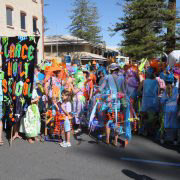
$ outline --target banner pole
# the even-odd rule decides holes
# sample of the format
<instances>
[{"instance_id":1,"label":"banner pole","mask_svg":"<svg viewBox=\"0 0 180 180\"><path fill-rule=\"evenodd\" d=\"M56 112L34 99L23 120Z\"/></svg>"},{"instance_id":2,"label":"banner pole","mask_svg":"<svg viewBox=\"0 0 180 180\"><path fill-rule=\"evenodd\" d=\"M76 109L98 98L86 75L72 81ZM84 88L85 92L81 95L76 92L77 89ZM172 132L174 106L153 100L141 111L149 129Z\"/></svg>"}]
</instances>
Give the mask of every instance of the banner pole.
<instances>
[{"instance_id":1,"label":"banner pole","mask_svg":"<svg viewBox=\"0 0 180 180\"><path fill-rule=\"evenodd\" d=\"M12 138L13 134L14 126L11 127L11 131L10 144L10 149L12 147L12 143L13 139Z\"/></svg>"}]
</instances>

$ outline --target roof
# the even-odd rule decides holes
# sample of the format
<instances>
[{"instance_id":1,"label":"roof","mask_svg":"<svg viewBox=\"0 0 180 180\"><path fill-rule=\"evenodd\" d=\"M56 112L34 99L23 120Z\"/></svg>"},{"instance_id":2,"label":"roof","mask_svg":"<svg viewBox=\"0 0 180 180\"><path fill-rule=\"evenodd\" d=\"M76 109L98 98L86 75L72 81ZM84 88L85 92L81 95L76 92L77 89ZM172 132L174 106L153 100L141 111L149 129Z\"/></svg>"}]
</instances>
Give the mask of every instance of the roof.
<instances>
[{"instance_id":1,"label":"roof","mask_svg":"<svg viewBox=\"0 0 180 180\"><path fill-rule=\"evenodd\" d=\"M117 46L106 46L106 51L115 52L119 53L119 47Z\"/></svg>"},{"instance_id":2,"label":"roof","mask_svg":"<svg viewBox=\"0 0 180 180\"><path fill-rule=\"evenodd\" d=\"M103 45L101 44L94 44L83 39L70 35L55 35L53 36L45 36L44 40L44 44L47 45L67 45L70 44L68 45L76 44L74 45L81 44L89 44L95 47L103 48Z\"/></svg>"}]
</instances>

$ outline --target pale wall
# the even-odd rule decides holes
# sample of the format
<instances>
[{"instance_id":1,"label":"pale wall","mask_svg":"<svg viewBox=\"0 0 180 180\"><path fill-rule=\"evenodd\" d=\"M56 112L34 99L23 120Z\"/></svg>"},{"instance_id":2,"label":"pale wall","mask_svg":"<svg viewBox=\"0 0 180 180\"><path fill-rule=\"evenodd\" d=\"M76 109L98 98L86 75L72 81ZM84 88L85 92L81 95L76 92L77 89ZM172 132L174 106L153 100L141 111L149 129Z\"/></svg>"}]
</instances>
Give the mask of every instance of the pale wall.
<instances>
[{"instance_id":1,"label":"pale wall","mask_svg":"<svg viewBox=\"0 0 180 180\"><path fill-rule=\"evenodd\" d=\"M40 37L38 45L38 51L39 49L38 56L38 64L43 58L43 45L42 36L43 32L42 19L43 15L42 14L42 7L41 0L35 0L38 2L36 3L32 1L34 0L0 0L0 36L29 36L34 35L33 30L33 16L37 17L38 18L37 25L38 30L39 28L40 34L37 35L40 36ZM12 6L13 7L12 20L13 24L13 28L11 28L7 27L6 18L6 5ZM22 11L26 13L26 32L25 32L21 29L20 12ZM0 64L2 63L0 59Z\"/></svg>"}]
</instances>

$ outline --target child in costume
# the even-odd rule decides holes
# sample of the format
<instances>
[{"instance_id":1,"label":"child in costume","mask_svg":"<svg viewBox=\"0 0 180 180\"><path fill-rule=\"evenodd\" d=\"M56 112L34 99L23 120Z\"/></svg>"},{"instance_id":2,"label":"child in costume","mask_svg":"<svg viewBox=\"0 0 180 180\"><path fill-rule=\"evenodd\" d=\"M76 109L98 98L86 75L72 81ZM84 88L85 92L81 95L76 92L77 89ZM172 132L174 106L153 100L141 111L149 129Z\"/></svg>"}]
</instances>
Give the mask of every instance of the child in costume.
<instances>
[{"instance_id":1,"label":"child in costume","mask_svg":"<svg viewBox=\"0 0 180 180\"><path fill-rule=\"evenodd\" d=\"M71 88L74 96L73 99L73 111L75 114L75 129L74 133L79 133L81 132L81 128L80 126L82 122L82 118L84 107L85 102L85 98L83 92L84 88L84 84L85 80L84 79L83 72L79 70L78 70L74 77L75 81L74 80L74 84L71 84Z\"/></svg>"},{"instance_id":2,"label":"child in costume","mask_svg":"<svg viewBox=\"0 0 180 180\"><path fill-rule=\"evenodd\" d=\"M38 136L40 133L41 122L40 121L40 114L39 109L37 105L39 100L39 97L37 93L36 89L33 89L32 96L31 104L28 108L24 118L21 121L20 127L20 131L21 133L25 133L25 135L28 139L29 144L30 143L34 143L34 141L38 141Z\"/></svg>"},{"instance_id":3,"label":"child in costume","mask_svg":"<svg viewBox=\"0 0 180 180\"><path fill-rule=\"evenodd\" d=\"M177 145L178 135L178 129L180 129L180 121L179 121L177 116L178 110L178 97L179 95L178 90L179 82L178 80L175 84L174 81L174 77L172 73L172 72L168 73L164 73L162 77L163 77L166 83L166 89L161 98L161 102L163 106L163 115L161 127L161 138L160 140L163 145L164 141L164 136L166 132L166 130L171 129L173 129L174 139L174 145ZM174 82L174 86L173 84Z\"/></svg>"},{"instance_id":4,"label":"child in costume","mask_svg":"<svg viewBox=\"0 0 180 180\"><path fill-rule=\"evenodd\" d=\"M60 144L61 147L71 147L70 138L70 133L71 129L70 124L70 119L72 119L72 116L70 114L72 111L70 100L70 93L68 91L64 90L62 93L62 102L63 100L62 104L61 102L56 103L56 101L54 101L54 104L57 110L59 111L60 115L64 115L65 116L64 125L65 139L66 140L61 143Z\"/></svg>"}]
</instances>

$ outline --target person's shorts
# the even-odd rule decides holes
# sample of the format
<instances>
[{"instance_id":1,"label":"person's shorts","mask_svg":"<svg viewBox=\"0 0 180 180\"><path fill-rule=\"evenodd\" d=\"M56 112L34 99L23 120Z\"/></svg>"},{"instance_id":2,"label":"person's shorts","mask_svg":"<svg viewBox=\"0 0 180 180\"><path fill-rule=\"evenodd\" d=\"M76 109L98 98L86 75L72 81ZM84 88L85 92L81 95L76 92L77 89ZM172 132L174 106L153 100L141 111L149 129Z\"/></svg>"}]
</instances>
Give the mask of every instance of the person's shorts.
<instances>
[{"instance_id":1,"label":"person's shorts","mask_svg":"<svg viewBox=\"0 0 180 180\"><path fill-rule=\"evenodd\" d=\"M64 123L64 130L65 132L69 132L71 129L70 125L70 121L69 120L65 120Z\"/></svg>"},{"instance_id":2,"label":"person's shorts","mask_svg":"<svg viewBox=\"0 0 180 180\"><path fill-rule=\"evenodd\" d=\"M109 120L106 125L108 128L114 129L115 127L115 123L111 120Z\"/></svg>"}]
</instances>

